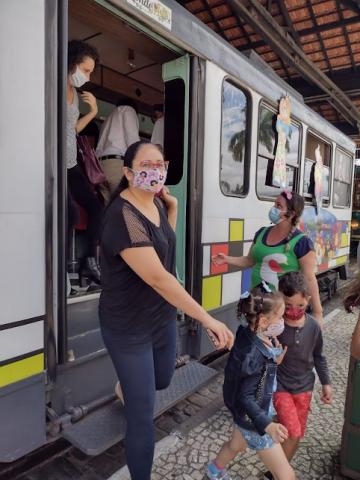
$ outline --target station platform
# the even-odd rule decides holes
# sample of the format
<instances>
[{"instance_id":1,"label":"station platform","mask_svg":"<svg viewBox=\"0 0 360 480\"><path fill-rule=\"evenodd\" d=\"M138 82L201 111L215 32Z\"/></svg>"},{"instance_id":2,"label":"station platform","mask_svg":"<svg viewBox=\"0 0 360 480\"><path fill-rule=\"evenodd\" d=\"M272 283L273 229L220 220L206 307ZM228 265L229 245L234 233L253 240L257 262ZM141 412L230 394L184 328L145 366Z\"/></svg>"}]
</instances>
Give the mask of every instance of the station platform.
<instances>
[{"instance_id":1,"label":"station platform","mask_svg":"<svg viewBox=\"0 0 360 480\"><path fill-rule=\"evenodd\" d=\"M339 473L339 455L344 415L344 406L348 369L350 340L358 315L344 313L338 298L338 306L326 315L324 328L325 346L334 392L334 400L331 406L323 405L320 400L320 383L316 383L311 412L309 417L307 433L292 463L298 478L304 480L335 480L346 479ZM205 480L205 465L215 457L223 442L230 438L232 427L232 420L227 408L218 403L218 407L214 413L217 398L205 406L202 413L204 418L207 408L209 415L202 422L189 429L183 427L173 430L170 435L159 442L156 449L152 480ZM263 478L264 468L255 453L248 451L236 458L230 465L228 470L232 480L257 480ZM112 475L108 480L126 480L130 479L126 466ZM221 393L223 377L221 373L212 383L211 391Z\"/></svg>"},{"instance_id":2,"label":"station platform","mask_svg":"<svg viewBox=\"0 0 360 480\"><path fill-rule=\"evenodd\" d=\"M344 403L347 379L349 356L349 348L351 337L357 318L355 314L346 314L340 306L327 315L324 328L325 348L332 380L334 392L334 400L332 406L326 406L320 402L320 384L315 386L312 410L309 417L307 433L293 462L294 467L298 478L304 480L338 480L344 478L340 475L338 462L343 422ZM179 437L176 443L161 454L155 459L153 480L204 480L204 465L213 459L224 441L228 439L231 432L232 424L230 415L226 408L222 407L212 416L188 432L184 438ZM264 468L259 461L257 455L249 451L241 455L230 465L229 472L233 480L256 480L263 477ZM110 480L125 480L126 476L116 478L115 474ZM216 379L221 384L221 376Z\"/></svg>"},{"instance_id":3,"label":"station platform","mask_svg":"<svg viewBox=\"0 0 360 480\"><path fill-rule=\"evenodd\" d=\"M218 373L207 384L160 416L155 422L157 443L152 480L205 480L205 465L214 458L223 441L227 440L231 432L231 418L223 404L222 394L223 370L227 357L222 357L212 366ZM342 306L342 295L356 272L353 267L349 280L340 282L338 292L332 300L324 303L325 315L324 335L326 351L334 389L334 401L332 406L324 406L319 400L320 386L316 385L307 433L293 462L298 478L302 480L339 480L344 478L339 472L339 456L348 368L350 340L358 315L346 314ZM97 480L129 480L122 441L97 457L89 457L70 445L60 454L55 455L25 473L17 474L0 475L0 480ZM233 480L255 480L262 479L264 469L254 454L248 452L239 456L231 465L229 470Z\"/></svg>"}]
</instances>

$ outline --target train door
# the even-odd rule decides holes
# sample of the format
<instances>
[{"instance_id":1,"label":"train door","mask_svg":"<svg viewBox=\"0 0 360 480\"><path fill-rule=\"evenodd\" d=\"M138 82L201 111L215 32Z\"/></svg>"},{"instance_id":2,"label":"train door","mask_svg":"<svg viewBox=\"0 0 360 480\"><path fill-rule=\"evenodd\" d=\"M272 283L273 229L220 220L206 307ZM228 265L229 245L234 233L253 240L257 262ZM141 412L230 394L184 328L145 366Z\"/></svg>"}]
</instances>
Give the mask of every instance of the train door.
<instances>
[{"instance_id":1,"label":"train door","mask_svg":"<svg viewBox=\"0 0 360 480\"><path fill-rule=\"evenodd\" d=\"M180 282L185 285L185 263L187 207L188 158L188 135L189 113L189 92L190 70L190 57L186 55L163 65L162 72L163 79L165 86L165 126L164 147L166 160L169 160L169 167L167 183L171 188L171 193L178 198L177 242L177 275Z\"/></svg>"},{"instance_id":2,"label":"train door","mask_svg":"<svg viewBox=\"0 0 360 480\"><path fill-rule=\"evenodd\" d=\"M164 145L165 157L169 160L168 183L173 194L177 196L179 204L179 216L177 230L177 274L180 281L185 282L188 163L188 137L190 64L189 57L175 47L159 43L146 33L140 23L129 25L122 16L121 10L106 7L99 2L69 1L69 39L84 38L99 50L100 62L92 77L90 83L84 87L96 96L99 106L97 121L99 126L114 109L118 99L135 102L138 109L139 131L140 138L150 139L152 134L151 116L154 104L164 103ZM124 432L124 424L120 405L114 403L115 371L102 342L98 316L99 291L75 285L77 294L67 299L65 312L62 318L63 325L61 338L63 354L57 373L56 383L51 393L50 417L57 429L65 438L88 454L96 454L120 440ZM199 364L195 365L191 363L177 370L169 391L159 397L156 410L158 414L192 391L214 374L213 370ZM81 255L81 240L83 232L80 228L72 234L74 255L70 255L70 260ZM187 344L186 340L178 342L178 356L186 353ZM59 428L60 419L69 414L72 420ZM88 434L90 428L100 432L97 437ZM188 336L188 329L182 329L182 336ZM64 253L60 252L62 259L65 266ZM75 413L81 411L80 417Z\"/></svg>"}]
</instances>

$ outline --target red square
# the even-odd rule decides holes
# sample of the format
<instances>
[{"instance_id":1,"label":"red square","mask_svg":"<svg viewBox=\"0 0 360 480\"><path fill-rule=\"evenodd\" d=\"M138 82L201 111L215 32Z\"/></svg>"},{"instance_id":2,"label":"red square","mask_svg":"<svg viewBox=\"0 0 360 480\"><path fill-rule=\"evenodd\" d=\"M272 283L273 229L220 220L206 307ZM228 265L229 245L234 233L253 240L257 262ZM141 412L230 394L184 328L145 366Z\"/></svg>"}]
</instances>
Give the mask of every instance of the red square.
<instances>
[{"instance_id":1,"label":"red square","mask_svg":"<svg viewBox=\"0 0 360 480\"><path fill-rule=\"evenodd\" d=\"M229 248L228 244L213 244L215 245L211 245L211 257L218 254L219 253L223 253L227 256L229 252ZM211 275L215 274L224 273L228 272L228 264L220 265L222 266L218 266L214 265L211 261Z\"/></svg>"}]
</instances>

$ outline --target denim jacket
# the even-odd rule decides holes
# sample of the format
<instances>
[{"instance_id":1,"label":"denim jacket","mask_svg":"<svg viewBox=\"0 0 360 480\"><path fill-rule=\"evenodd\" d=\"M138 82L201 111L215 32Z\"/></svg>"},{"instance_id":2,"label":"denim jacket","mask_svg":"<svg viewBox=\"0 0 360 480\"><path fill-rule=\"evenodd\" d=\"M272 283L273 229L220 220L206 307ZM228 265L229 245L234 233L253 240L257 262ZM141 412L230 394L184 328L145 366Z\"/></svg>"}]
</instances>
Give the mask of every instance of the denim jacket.
<instances>
[{"instance_id":1,"label":"denim jacket","mask_svg":"<svg viewBox=\"0 0 360 480\"><path fill-rule=\"evenodd\" d=\"M232 414L236 424L243 428L257 432L261 435L265 435L265 429L272 421L273 416L269 415L276 375L277 365L271 352L249 327L239 326L234 346L230 353L225 370L225 376L223 390L225 404Z\"/></svg>"}]
</instances>

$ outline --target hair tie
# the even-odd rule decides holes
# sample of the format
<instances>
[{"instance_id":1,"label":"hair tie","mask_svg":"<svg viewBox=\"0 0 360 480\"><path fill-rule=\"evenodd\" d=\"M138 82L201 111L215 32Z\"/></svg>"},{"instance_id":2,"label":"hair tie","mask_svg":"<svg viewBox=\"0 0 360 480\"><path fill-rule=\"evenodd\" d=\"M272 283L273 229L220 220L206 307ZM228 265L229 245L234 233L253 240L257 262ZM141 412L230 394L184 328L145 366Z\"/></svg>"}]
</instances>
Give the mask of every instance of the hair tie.
<instances>
[{"instance_id":1,"label":"hair tie","mask_svg":"<svg viewBox=\"0 0 360 480\"><path fill-rule=\"evenodd\" d=\"M284 189L282 192L286 197L289 201L292 200L293 195L291 191L287 189Z\"/></svg>"},{"instance_id":2,"label":"hair tie","mask_svg":"<svg viewBox=\"0 0 360 480\"><path fill-rule=\"evenodd\" d=\"M269 286L266 282L267 281L262 280L262 286L266 293L272 293L272 291Z\"/></svg>"},{"instance_id":3,"label":"hair tie","mask_svg":"<svg viewBox=\"0 0 360 480\"><path fill-rule=\"evenodd\" d=\"M250 294L250 292L248 291L243 292L240 296L240 299L245 299L249 298Z\"/></svg>"}]
</instances>

